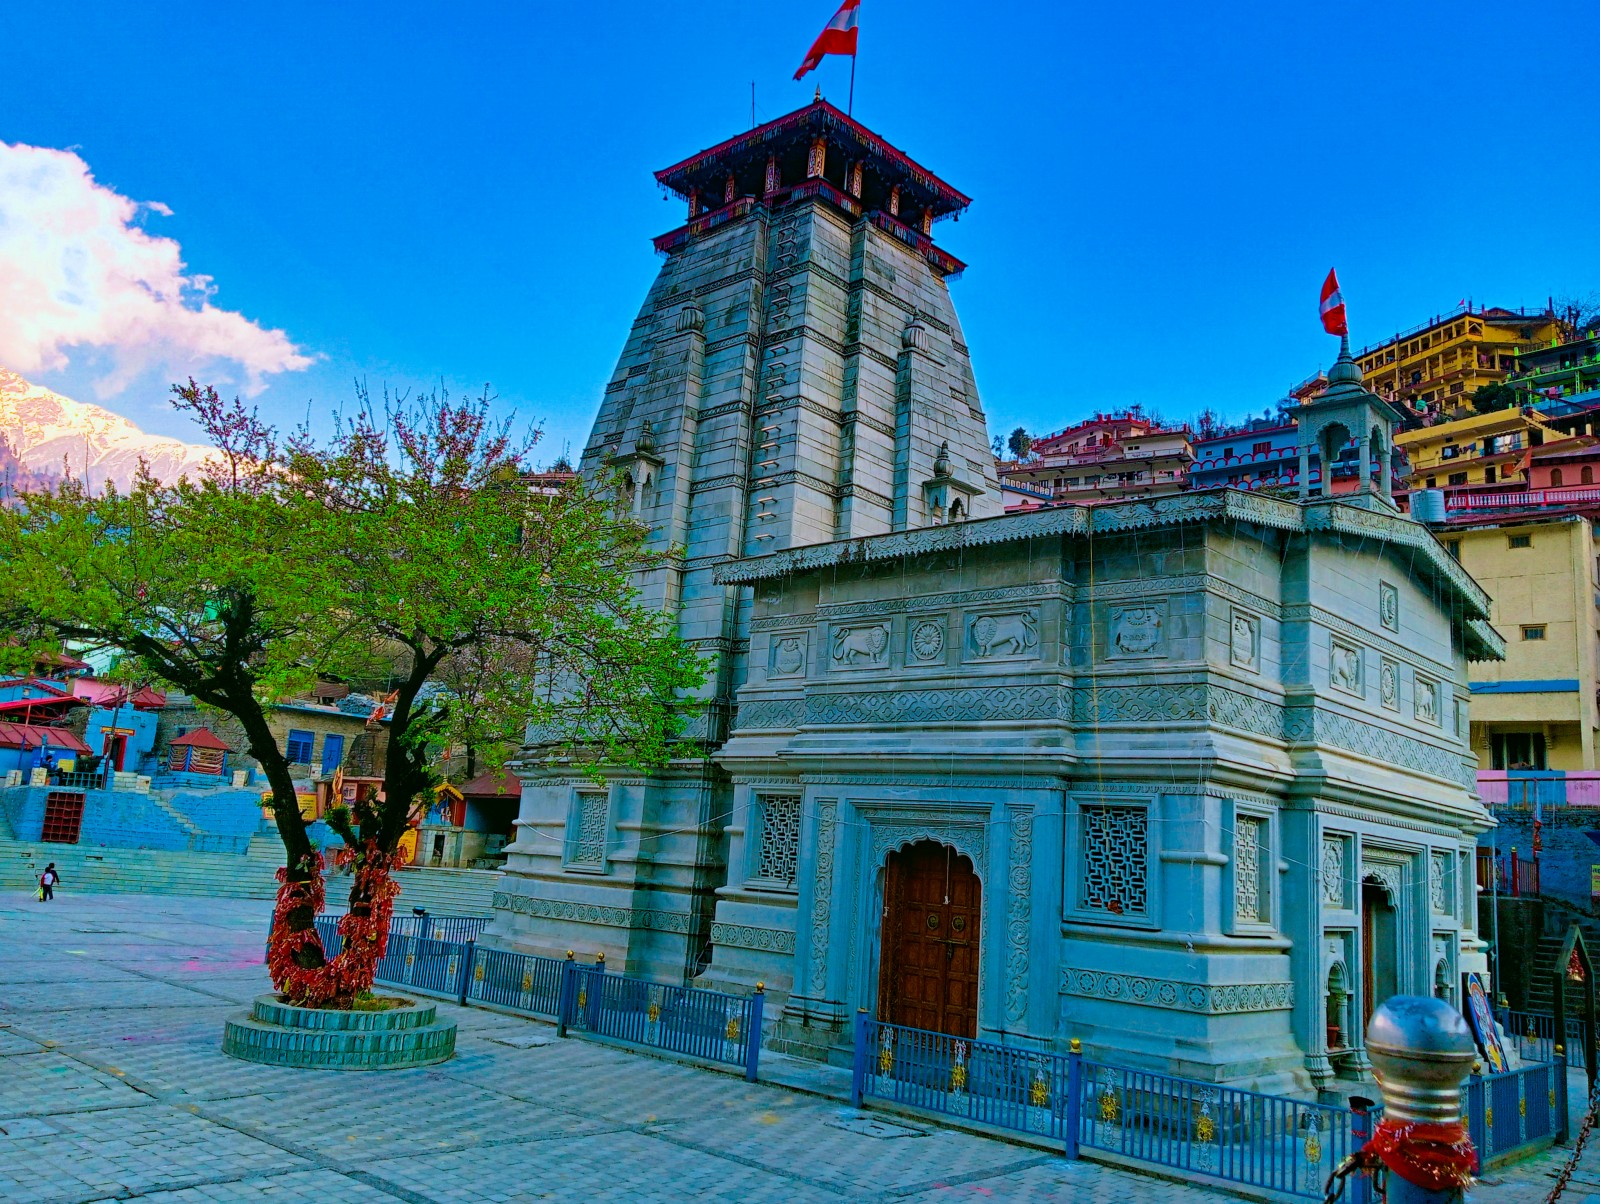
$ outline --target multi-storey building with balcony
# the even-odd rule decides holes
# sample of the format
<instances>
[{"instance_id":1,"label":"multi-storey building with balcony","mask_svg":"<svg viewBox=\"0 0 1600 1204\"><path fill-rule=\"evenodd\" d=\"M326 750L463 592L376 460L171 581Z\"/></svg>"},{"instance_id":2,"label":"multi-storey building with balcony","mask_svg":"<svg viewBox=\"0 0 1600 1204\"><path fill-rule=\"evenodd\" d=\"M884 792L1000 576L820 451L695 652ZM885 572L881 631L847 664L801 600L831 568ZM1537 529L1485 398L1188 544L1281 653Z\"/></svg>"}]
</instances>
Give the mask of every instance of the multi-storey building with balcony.
<instances>
[{"instance_id":1,"label":"multi-storey building with balcony","mask_svg":"<svg viewBox=\"0 0 1600 1204\"><path fill-rule=\"evenodd\" d=\"M1090 502L1134 496L1162 496L1186 489L1188 468L1194 457L1191 447L1192 432L1188 426L1166 426L1135 411L1096 414L1093 418L1032 442L1027 459L1002 462L997 468L1004 484L1022 487L1034 495L1048 495L1052 501ZM1007 510L1035 508L1035 498L1014 494L1007 497Z\"/></svg>"},{"instance_id":2,"label":"multi-storey building with balcony","mask_svg":"<svg viewBox=\"0 0 1600 1204\"><path fill-rule=\"evenodd\" d=\"M1561 329L1557 316L1550 310L1531 312L1484 306L1435 318L1362 350L1354 356L1371 391L1418 414L1445 413L1469 404L1476 389L1503 382L1516 366L1519 354L1536 351L1558 337ZM1326 385L1326 377L1320 372L1295 387L1290 394L1302 402L1319 394Z\"/></svg>"},{"instance_id":3,"label":"multi-storey building with balcony","mask_svg":"<svg viewBox=\"0 0 1600 1204\"><path fill-rule=\"evenodd\" d=\"M1542 414L1527 408L1515 406L1402 432L1395 437L1396 446L1404 451L1410 463L1409 485L1413 488L1449 488L1526 482L1527 452L1542 445L1546 438Z\"/></svg>"},{"instance_id":4,"label":"multi-storey building with balcony","mask_svg":"<svg viewBox=\"0 0 1600 1204\"><path fill-rule=\"evenodd\" d=\"M1521 352L1517 356L1509 381L1528 392L1555 421L1600 407L1600 327L1582 337Z\"/></svg>"}]
</instances>

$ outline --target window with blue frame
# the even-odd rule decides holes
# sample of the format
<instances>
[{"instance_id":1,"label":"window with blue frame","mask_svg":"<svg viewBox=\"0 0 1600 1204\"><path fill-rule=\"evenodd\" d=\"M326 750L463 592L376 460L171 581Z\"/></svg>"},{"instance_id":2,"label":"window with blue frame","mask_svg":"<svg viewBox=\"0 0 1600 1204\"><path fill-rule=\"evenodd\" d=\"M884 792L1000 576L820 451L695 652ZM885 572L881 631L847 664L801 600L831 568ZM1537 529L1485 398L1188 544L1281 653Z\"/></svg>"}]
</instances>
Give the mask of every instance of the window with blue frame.
<instances>
[{"instance_id":1,"label":"window with blue frame","mask_svg":"<svg viewBox=\"0 0 1600 1204\"><path fill-rule=\"evenodd\" d=\"M344 742L344 736L340 734L325 734L321 764L323 773L330 773L340 765L342 761Z\"/></svg>"},{"instance_id":2,"label":"window with blue frame","mask_svg":"<svg viewBox=\"0 0 1600 1204\"><path fill-rule=\"evenodd\" d=\"M288 733L285 747L286 757L291 764L311 764L314 742L314 732L292 729Z\"/></svg>"}]
</instances>

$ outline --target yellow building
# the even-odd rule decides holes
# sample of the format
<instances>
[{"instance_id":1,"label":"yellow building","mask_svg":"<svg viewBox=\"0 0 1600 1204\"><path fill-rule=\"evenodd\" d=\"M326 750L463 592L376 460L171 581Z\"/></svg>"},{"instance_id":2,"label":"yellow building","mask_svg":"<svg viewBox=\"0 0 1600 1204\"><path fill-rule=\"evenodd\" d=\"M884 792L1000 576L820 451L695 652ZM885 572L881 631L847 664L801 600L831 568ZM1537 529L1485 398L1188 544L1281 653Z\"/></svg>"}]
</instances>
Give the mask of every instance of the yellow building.
<instances>
[{"instance_id":1,"label":"yellow building","mask_svg":"<svg viewBox=\"0 0 1600 1204\"><path fill-rule=\"evenodd\" d=\"M1554 313L1525 314L1498 308L1485 308L1480 311L1460 313L1415 328L1355 355L1367 388L1391 400L1403 402L1416 411L1447 410L1468 402L1476 389L1503 381L1514 367L1516 354L1548 345L1561 330Z\"/></svg>"},{"instance_id":2,"label":"yellow building","mask_svg":"<svg viewBox=\"0 0 1600 1204\"><path fill-rule=\"evenodd\" d=\"M1482 770L1532 769L1595 770L1596 764L1598 660L1600 656L1600 550L1593 521L1584 514L1566 513L1500 521L1499 525L1437 527L1438 537L1492 598L1491 621L1507 642L1505 660L1470 663L1470 737Z\"/></svg>"},{"instance_id":3,"label":"yellow building","mask_svg":"<svg viewBox=\"0 0 1600 1204\"><path fill-rule=\"evenodd\" d=\"M1454 486L1485 485L1525 481L1524 461L1527 449L1543 444L1542 415L1511 407L1395 434L1395 445L1405 452L1411 467L1406 483L1409 488L1448 488Z\"/></svg>"}]
</instances>

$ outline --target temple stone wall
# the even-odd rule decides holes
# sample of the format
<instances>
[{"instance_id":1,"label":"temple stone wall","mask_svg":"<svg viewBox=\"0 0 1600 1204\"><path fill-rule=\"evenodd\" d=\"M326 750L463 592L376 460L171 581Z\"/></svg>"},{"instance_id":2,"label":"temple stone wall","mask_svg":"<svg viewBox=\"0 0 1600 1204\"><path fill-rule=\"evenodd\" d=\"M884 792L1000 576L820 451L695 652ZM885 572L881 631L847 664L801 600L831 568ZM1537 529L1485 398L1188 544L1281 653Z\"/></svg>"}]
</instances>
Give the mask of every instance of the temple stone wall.
<instances>
[{"instance_id":1,"label":"temple stone wall","mask_svg":"<svg viewBox=\"0 0 1600 1204\"><path fill-rule=\"evenodd\" d=\"M1075 1036L1112 1061L1264 1088L1294 1087L1365 1068L1359 1044L1328 1048L1325 983L1335 961L1359 985L1362 881L1371 879L1393 895L1399 989L1427 993L1480 962L1467 854L1487 819L1472 793L1460 732L1383 705L1375 676L1383 658L1439 684L1439 699L1463 691L1469 640L1460 609L1483 604L1436 547L1419 557L1413 524L1396 516L1221 493L1037 514L775 555L724 569L723 580L754 586L751 663L731 737L717 758L734 780L728 882L719 890L708 984L736 988L765 980L789 1041L843 1033L856 1007L879 1008L884 859L904 842L929 838L971 858L983 885L979 1035L1060 1047ZM1354 650L1358 691L1326 650L1334 636ZM768 812L776 809L784 843L768 849ZM792 857L792 880L756 871ZM1372 528L1368 538L1347 539L1338 526ZM1329 841L1344 868L1328 870Z\"/></svg>"}]
</instances>

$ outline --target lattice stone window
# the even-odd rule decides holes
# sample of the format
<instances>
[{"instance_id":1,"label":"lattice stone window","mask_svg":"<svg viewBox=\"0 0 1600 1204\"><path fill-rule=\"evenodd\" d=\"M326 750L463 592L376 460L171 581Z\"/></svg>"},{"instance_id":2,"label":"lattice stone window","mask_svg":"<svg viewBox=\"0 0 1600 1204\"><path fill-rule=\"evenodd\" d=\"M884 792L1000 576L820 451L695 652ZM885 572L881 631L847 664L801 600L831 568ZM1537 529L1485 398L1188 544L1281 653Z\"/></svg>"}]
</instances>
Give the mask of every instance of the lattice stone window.
<instances>
[{"instance_id":1,"label":"lattice stone window","mask_svg":"<svg viewBox=\"0 0 1600 1204\"><path fill-rule=\"evenodd\" d=\"M800 827L801 795L761 795L762 816L760 840L754 877L792 887L796 877Z\"/></svg>"},{"instance_id":2,"label":"lattice stone window","mask_svg":"<svg viewBox=\"0 0 1600 1204\"><path fill-rule=\"evenodd\" d=\"M605 861L608 802L606 793L597 791L581 791L576 796L574 821L571 827L572 834L568 862L574 865L601 866Z\"/></svg>"},{"instance_id":3,"label":"lattice stone window","mask_svg":"<svg viewBox=\"0 0 1600 1204\"><path fill-rule=\"evenodd\" d=\"M1103 805L1085 805L1080 809L1081 853L1082 867L1080 904L1084 909L1102 911L1115 915L1146 915L1148 911L1148 811L1142 807Z\"/></svg>"},{"instance_id":4,"label":"lattice stone window","mask_svg":"<svg viewBox=\"0 0 1600 1204\"><path fill-rule=\"evenodd\" d=\"M1270 922L1270 888L1263 871L1267 856L1267 822L1261 817L1237 816L1234 827L1235 922L1254 923Z\"/></svg>"}]
</instances>

